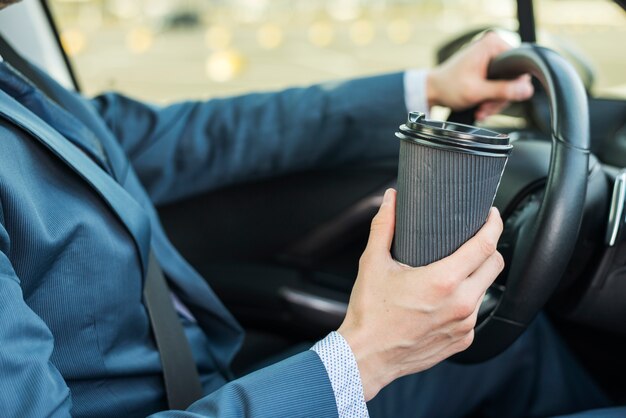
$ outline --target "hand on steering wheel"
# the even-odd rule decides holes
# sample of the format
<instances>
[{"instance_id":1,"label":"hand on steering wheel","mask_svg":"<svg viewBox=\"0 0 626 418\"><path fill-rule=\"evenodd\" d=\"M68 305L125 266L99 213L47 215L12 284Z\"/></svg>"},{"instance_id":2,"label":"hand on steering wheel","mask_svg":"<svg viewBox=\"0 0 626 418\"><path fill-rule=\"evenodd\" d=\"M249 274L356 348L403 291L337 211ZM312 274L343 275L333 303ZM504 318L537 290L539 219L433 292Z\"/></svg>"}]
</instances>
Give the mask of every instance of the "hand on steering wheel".
<instances>
[{"instance_id":1,"label":"hand on steering wheel","mask_svg":"<svg viewBox=\"0 0 626 418\"><path fill-rule=\"evenodd\" d=\"M436 105L449 107L454 113L472 108L472 118L481 120L502 110L511 101L523 101L529 99L533 94L533 88L529 75L522 75L512 80L492 80L488 78L488 66L493 58L513 48L494 32L487 32L484 36L454 55L442 64L430 71L427 77L427 94L429 107Z\"/></svg>"},{"instance_id":2,"label":"hand on steering wheel","mask_svg":"<svg viewBox=\"0 0 626 418\"><path fill-rule=\"evenodd\" d=\"M546 304L559 283L569 263L574 250L582 220L586 192L589 160L589 116L586 92L583 84L572 65L553 51L533 44L525 44L518 48L507 51L494 59L488 66L487 78L515 80L522 74L529 73L536 77L545 91L550 102L552 147L550 166L543 199L537 215L516 243L504 289L495 306L484 320L476 327L474 344L467 350L456 357L457 361L476 362L491 358L505 349L519 336ZM516 158L514 148L511 158Z\"/></svg>"}]
</instances>

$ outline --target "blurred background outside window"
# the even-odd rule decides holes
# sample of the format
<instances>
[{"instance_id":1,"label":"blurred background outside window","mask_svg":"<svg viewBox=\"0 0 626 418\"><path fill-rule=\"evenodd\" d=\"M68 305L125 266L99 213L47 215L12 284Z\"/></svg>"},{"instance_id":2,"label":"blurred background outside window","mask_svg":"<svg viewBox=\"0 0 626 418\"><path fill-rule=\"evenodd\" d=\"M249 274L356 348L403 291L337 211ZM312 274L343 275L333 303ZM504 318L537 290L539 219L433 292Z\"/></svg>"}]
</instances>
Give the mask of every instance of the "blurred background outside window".
<instances>
[{"instance_id":1,"label":"blurred background outside window","mask_svg":"<svg viewBox=\"0 0 626 418\"><path fill-rule=\"evenodd\" d=\"M186 98L203 98L277 89L291 86L435 65L437 47L467 31L488 26L517 30L515 0L131 0L48 0L64 47L71 60L83 91L90 96L106 90L117 90L134 97L155 102L166 102ZM555 40L586 57L596 73L594 95L626 97L626 13L609 0L536 0L535 5L540 44Z\"/></svg>"}]
</instances>

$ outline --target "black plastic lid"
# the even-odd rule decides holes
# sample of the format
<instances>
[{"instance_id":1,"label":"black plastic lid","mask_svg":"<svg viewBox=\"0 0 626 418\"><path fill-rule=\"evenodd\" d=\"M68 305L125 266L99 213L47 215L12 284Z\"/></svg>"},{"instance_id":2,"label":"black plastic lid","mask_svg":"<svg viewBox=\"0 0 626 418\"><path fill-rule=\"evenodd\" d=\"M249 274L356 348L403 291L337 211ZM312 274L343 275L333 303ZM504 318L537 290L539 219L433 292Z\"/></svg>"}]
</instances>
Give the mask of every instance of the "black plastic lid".
<instances>
[{"instance_id":1,"label":"black plastic lid","mask_svg":"<svg viewBox=\"0 0 626 418\"><path fill-rule=\"evenodd\" d=\"M449 122L428 120L422 112L410 112L406 124L400 126L400 131L395 134L400 139L421 144L427 146L474 154L501 157L507 157L512 148L508 135L486 129L463 124Z\"/></svg>"}]
</instances>

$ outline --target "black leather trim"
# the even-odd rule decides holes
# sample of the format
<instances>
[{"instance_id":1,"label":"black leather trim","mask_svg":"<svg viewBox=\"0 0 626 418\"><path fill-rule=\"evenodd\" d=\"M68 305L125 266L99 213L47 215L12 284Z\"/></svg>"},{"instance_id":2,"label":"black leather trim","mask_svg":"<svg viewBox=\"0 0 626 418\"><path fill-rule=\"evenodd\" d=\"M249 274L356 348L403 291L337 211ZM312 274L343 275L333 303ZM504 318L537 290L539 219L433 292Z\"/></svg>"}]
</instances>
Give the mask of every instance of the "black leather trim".
<instances>
[{"instance_id":1,"label":"black leather trim","mask_svg":"<svg viewBox=\"0 0 626 418\"><path fill-rule=\"evenodd\" d=\"M540 81L548 95L551 111L551 126L552 146L549 171L544 198L536 218L531 227L522 232L511 263L505 290L498 304L490 316L476 327L475 342L469 349L454 358L461 362L480 362L496 355L511 345L544 306L558 285L571 258L577 239L582 219L587 185L590 140L587 98L583 84L571 65L556 53L543 47L527 44L500 55L489 66L489 78L515 78L524 73L530 73Z\"/></svg>"}]
</instances>

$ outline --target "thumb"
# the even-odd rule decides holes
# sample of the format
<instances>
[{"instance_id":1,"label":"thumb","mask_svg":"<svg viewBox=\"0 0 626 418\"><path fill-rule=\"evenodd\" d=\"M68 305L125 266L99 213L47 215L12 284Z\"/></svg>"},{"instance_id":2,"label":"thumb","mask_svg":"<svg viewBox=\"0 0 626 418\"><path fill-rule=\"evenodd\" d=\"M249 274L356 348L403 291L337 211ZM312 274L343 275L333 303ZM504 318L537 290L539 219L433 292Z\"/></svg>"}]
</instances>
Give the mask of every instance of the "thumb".
<instances>
[{"instance_id":1,"label":"thumb","mask_svg":"<svg viewBox=\"0 0 626 418\"><path fill-rule=\"evenodd\" d=\"M483 86L484 100L513 101L521 101L529 99L533 93L533 87L529 76L524 75L514 80L502 80L486 81Z\"/></svg>"},{"instance_id":2,"label":"thumb","mask_svg":"<svg viewBox=\"0 0 626 418\"><path fill-rule=\"evenodd\" d=\"M393 239L395 224L396 191L393 189L387 189L384 195L382 204L380 207L378 212L372 221L370 234L367 246L367 250L372 250L377 253L380 252L389 252L390 250Z\"/></svg>"},{"instance_id":3,"label":"thumb","mask_svg":"<svg viewBox=\"0 0 626 418\"><path fill-rule=\"evenodd\" d=\"M482 121L487 117L498 113L508 106L509 102L505 101L488 101L482 103L479 107L475 114L475 116L478 121Z\"/></svg>"}]
</instances>

